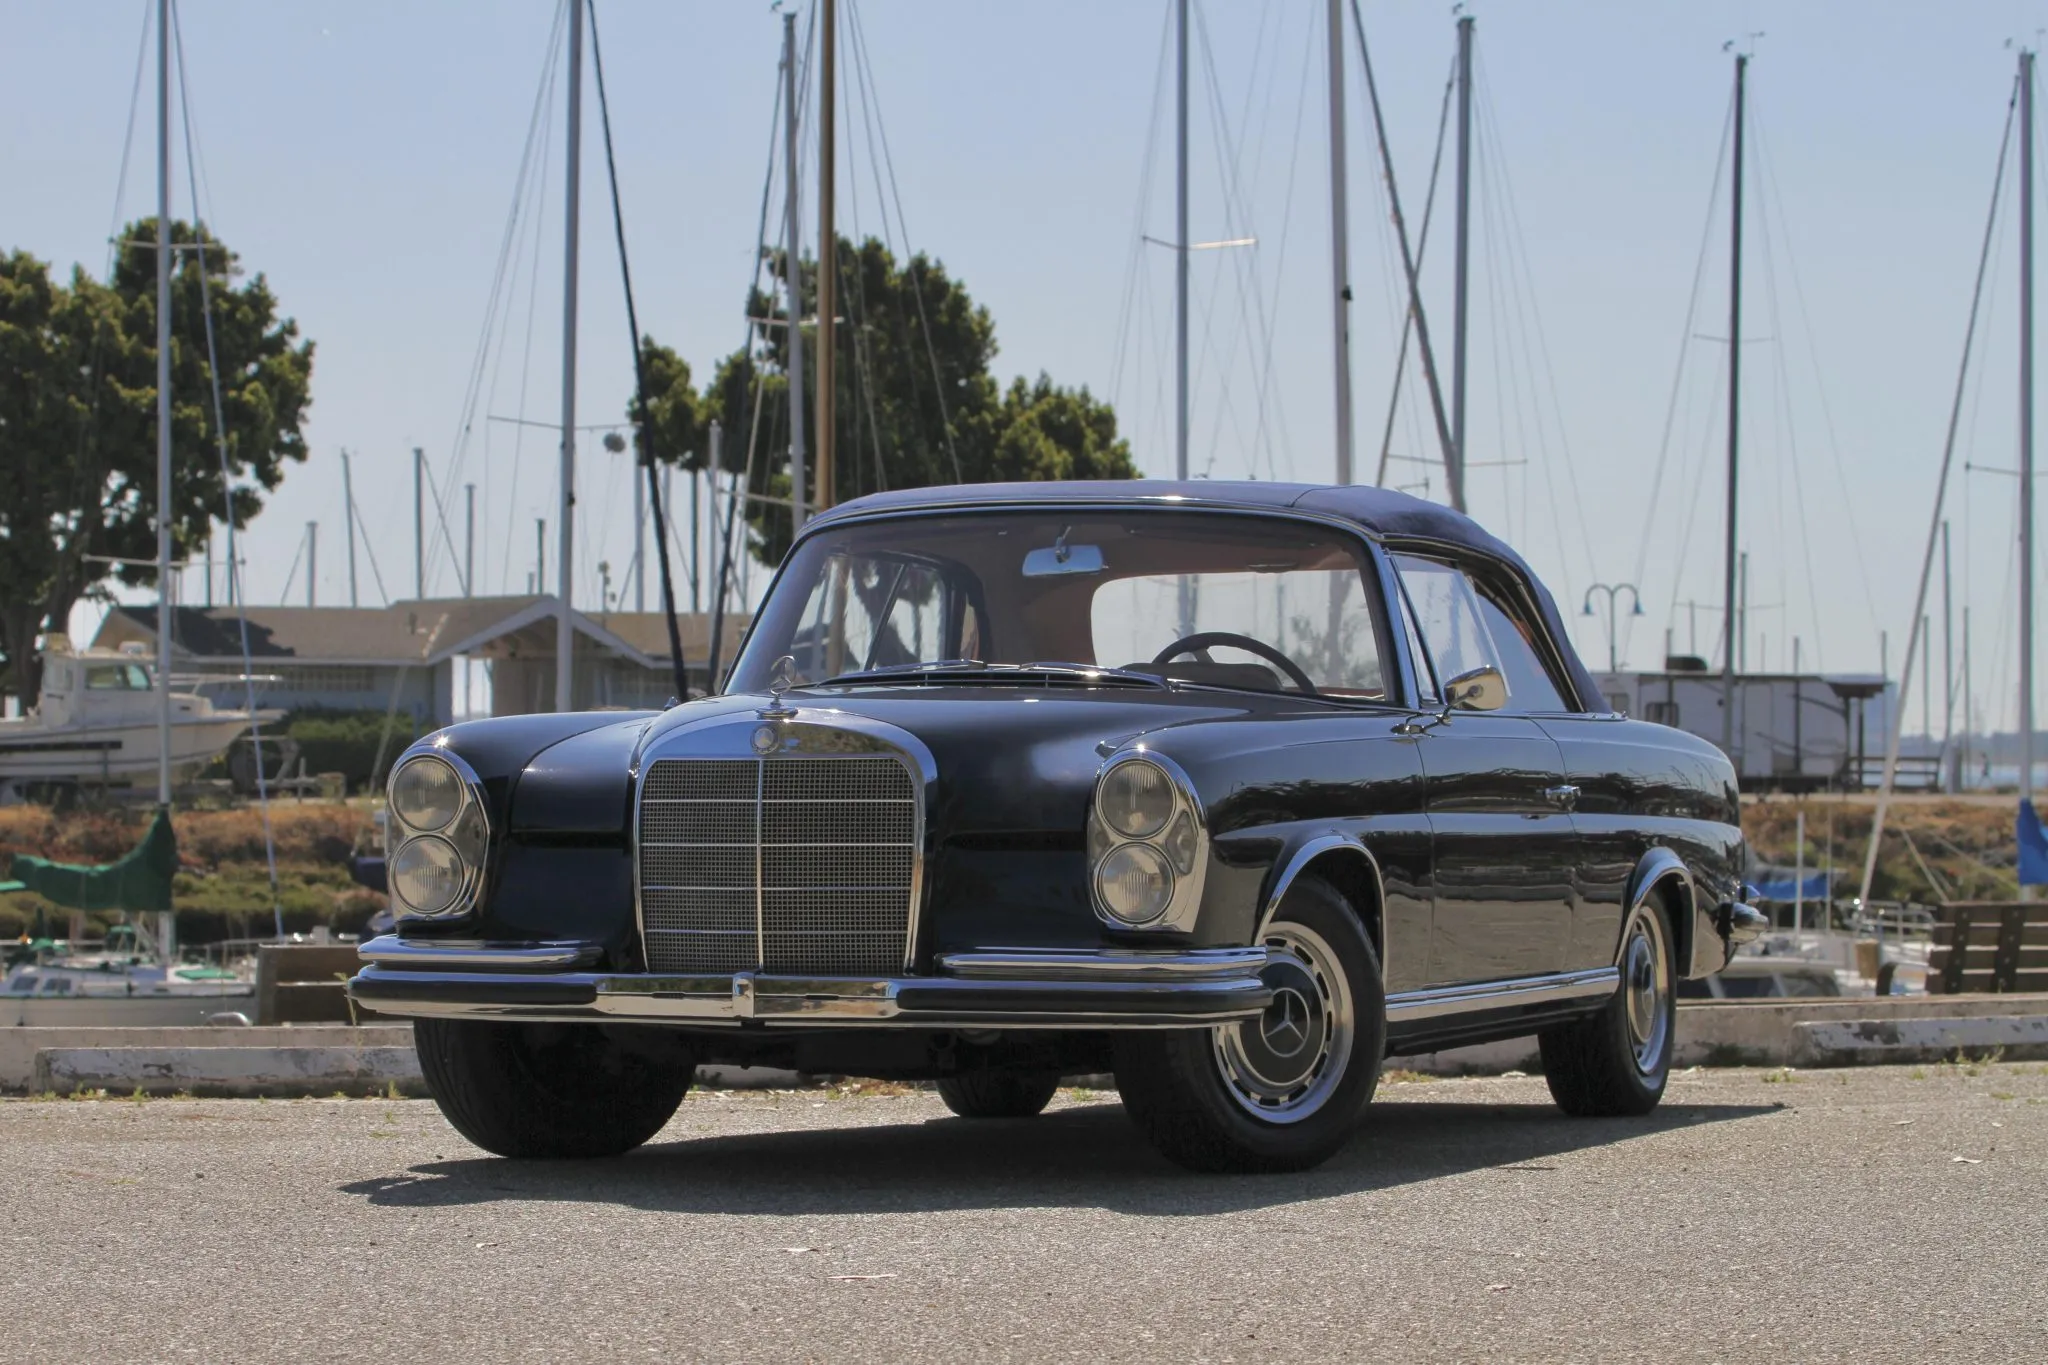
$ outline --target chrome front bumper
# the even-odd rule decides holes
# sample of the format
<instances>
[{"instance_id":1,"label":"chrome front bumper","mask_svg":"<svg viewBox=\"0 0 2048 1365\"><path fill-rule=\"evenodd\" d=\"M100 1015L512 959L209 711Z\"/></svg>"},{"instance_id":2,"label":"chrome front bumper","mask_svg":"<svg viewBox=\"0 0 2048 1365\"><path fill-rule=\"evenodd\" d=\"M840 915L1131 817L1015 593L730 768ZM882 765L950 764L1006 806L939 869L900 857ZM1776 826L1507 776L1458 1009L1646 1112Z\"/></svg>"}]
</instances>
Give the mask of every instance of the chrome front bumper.
<instances>
[{"instance_id":1,"label":"chrome front bumper","mask_svg":"<svg viewBox=\"0 0 2048 1365\"><path fill-rule=\"evenodd\" d=\"M351 998L366 1009L399 1016L642 1023L715 1026L1088 1029L1203 1027L1257 1016L1273 996L1261 978L1268 952L1258 947L1179 951L994 949L941 954L934 975L873 978L790 976L756 972L716 975L623 974L583 970L599 959L598 946L584 943L497 944L474 941L406 939L386 935L361 945L365 968L348 983Z\"/></svg>"}]
</instances>

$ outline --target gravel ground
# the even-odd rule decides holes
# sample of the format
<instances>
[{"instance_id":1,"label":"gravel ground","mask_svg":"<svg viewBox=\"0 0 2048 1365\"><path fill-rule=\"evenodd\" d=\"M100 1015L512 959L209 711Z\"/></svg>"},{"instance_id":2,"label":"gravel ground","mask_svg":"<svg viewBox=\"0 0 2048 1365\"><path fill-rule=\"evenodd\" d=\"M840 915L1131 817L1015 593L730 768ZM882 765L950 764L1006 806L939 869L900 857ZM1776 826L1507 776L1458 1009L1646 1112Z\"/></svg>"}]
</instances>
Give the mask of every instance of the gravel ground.
<instances>
[{"instance_id":1,"label":"gravel ground","mask_svg":"<svg viewBox=\"0 0 2048 1365\"><path fill-rule=\"evenodd\" d=\"M10 1268L0 1360L709 1360L1250 1359L2048 1361L2048 1065L1987 1065L1821 1072L1695 1071L1676 1078L1664 1109L1646 1121L1572 1121L1557 1115L1538 1078L1389 1082L1355 1142L1322 1170L1301 1176L1202 1178L1168 1167L1136 1137L1111 1095L1069 1091L1039 1120L974 1124L950 1118L930 1092L698 1092L654 1144L615 1163L513 1163L486 1157L447 1129L430 1103L402 1101L0 1101L0 1142L13 1176L0 1194L0 1256Z\"/></svg>"}]
</instances>

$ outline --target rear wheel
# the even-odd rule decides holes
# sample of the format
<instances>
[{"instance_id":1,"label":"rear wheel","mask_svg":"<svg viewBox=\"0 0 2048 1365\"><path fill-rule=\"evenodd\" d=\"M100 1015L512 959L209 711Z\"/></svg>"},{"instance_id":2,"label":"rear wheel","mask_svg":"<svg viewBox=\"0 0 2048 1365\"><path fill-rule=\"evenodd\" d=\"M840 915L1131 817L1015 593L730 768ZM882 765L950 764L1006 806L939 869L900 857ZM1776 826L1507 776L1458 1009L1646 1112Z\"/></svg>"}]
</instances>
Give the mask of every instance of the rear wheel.
<instances>
[{"instance_id":1,"label":"rear wheel","mask_svg":"<svg viewBox=\"0 0 2048 1365\"><path fill-rule=\"evenodd\" d=\"M1036 1116L1047 1106L1057 1090L1059 1077L1055 1074L999 1069L984 1069L945 1078L938 1082L938 1091L946 1106L957 1116L972 1119L1021 1118Z\"/></svg>"},{"instance_id":2,"label":"rear wheel","mask_svg":"<svg viewBox=\"0 0 2048 1365\"><path fill-rule=\"evenodd\" d=\"M1565 1113L1579 1117L1637 1116L1649 1113L1660 1103L1668 1080L1675 1030L1676 978L1669 917L1660 897L1653 895L1632 914L1624 931L1620 963L1621 983L1615 995L1597 1015L1540 1033L1539 1042L1547 1083L1557 1104Z\"/></svg>"},{"instance_id":3,"label":"rear wheel","mask_svg":"<svg viewBox=\"0 0 2048 1365\"><path fill-rule=\"evenodd\" d=\"M660 1131L674 1114L693 1079L694 1065L685 1051L629 1046L595 1025L420 1019L414 1025L417 1053L428 1088L444 1116L466 1139L497 1155L518 1158L582 1158L616 1156L642 1144Z\"/></svg>"},{"instance_id":4,"label":"rear wheel","mask_svg":"<svg viewBox=\"0 0 2048 1365\"><path fill-rule=\"evenodd\" d=\"M1209 1030L1126 1034L1118 1043L1115 1073L1126 1111L1163 1155L1190 1169L1206 1172L1267 1172L1304 1170L1322 1163L1347 1141L1376 1086L1385 1043L1384 989L1373 944L1343 896L1322 879L1304 875L1294 883L1261 940L1271 954L1263 978L1275 995L1258 1018Z\"/></svg>"}]
</instances>

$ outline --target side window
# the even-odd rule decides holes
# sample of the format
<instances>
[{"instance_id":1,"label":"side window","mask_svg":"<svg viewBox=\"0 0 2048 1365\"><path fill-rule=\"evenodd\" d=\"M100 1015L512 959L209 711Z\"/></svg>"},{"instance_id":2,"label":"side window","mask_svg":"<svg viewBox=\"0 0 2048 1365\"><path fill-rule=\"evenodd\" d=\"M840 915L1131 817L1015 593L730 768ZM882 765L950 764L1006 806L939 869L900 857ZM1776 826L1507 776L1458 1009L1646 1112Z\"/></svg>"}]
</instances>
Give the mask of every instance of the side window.
<instances>
[{"instance_id":1,"label":"side window","mask_svg":"<svg viewBox=\"0 0 2048 1365\"><path fill-rule=\"evenodd\" d=\"M1431 660L1422 640L1405 587L1401 587L1397 594L1400 602L1402 624L1409 654L1413 662L1419 703L1426 705L1437 704L1441 696Z\"/></svg>"},{"instance_id":2,"label":"side window","mask_svg":"<svg viewBox=\"0 0 2048 1365\"><path fill-rule=\"evenodd\" d=\"M1570 710L1548 672L1533 641L1533 629L1512 616L1476 585L1467 573L1452 565L1407 554L1392 557L1438 679L1451 678L1476 667L1491 666L1500 672L1508 688L1507 710L1520 713Z\"/></svg>"}]
</instances>

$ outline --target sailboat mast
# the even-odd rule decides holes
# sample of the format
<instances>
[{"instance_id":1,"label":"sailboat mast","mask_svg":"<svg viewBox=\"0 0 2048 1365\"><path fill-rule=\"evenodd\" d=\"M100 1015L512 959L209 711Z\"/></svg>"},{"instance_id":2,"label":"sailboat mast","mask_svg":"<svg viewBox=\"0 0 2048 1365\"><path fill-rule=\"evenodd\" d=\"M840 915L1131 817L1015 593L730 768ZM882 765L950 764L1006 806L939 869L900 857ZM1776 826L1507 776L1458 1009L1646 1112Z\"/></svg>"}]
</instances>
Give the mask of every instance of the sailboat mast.
<instances>
[{"instance_id":1,"label":"sailboat mast","mask_svg":"<svg viewBox=\"0 0 2048 1365\"><path fill-rule=\"evenodd\" d=\"M2024 49L2019 53L2020 147L2020 347L2019 402L2020 406L2019 679L2020 800L2030 800L2033 792L2034 737L2033 688L2034 655L2033 566L2034 481L2033 436L2033 290L2034 52ZM2028 887L2020 885L2021 898L2028 897Z\"/></svg>"},{"instance_id":2,"label":"sailboat mast","mask_svg":"<svg viewBox=\"0 0 2048 1365\"><path fill-rule=\"evenodd\" d=\"M583 0L569 0L565 242L563 298L563 360L560 464L558 573L559 595L556 628L555 709L559 712L573 710L573 655L574 631L571 619L573 572L573 514L575 470L575 438L580 200L580 166L583 24ZM537 583L544 594L545 583Z\"/></svg>"},{"instance_id":3,"label":"sailboat mast","mask_svg":"<svg viewBox=\"0 0 2048 1365\"><path fill-rule=\"evenodd\" d=\"M169 806L171 790L171 657L172 651L171 518L171 287L169 70L169 0L157 0L158 60L158 207L156 229L157 541L157 689L159 744L159 805ZM64 623L52 622L53 628L62 629Z\"/></svg>"},{"instance_id":4,"label":"sailboat mast","mask_svg":"<svg viewBox=\"0 0 2048 1365\"><path fill-rule=\"evenodd\" d=\"M785 225L786 336L790 434L789 457L793 528L800 528L806 519L807 489L807 453L804 431L805 399L803 350L801 345L800 180L798 173L798 113L796 85L795 13L784 14ZM718 465L713 461L714 479Z\"/></svg>"},{"instance_id":5,"label":"sailboat mast","mask_svg":"<svg viewBox=\"0 0 2048 1365\"><path fill-rule=\"evenodd\" d=\"M823 511L835 502L836 295L837 275L836 248L836 0L823 0L822 13L819 107L820 242L817 292L819 304L815 438L817 448L815 506Z\"/></svg>"},{"instance_id":6,"label":"sailboat mast","mask_svg":"<svg viewBox=\"0 0 2048 1365\"><path fill-rule=\"evenodd\" d=\"M1453 370L1451 424L1452 444L1462 485L1466 464L1466 423L1471 142L1470 129L1472 60L1475 19L1466 15L1458 20L1457 93L1456 218L1455 224Z\"/></svg>"},{"instance_id":7,"label":"sailboat mast","mask_svg":"<svg viewBox=\"0 0 2048 1365\"><path fill-rule=\"evenodd\" d=\"M1189 479L1189 246L1188 179L1188 0L1176 0L1176 50L1177 72L1176 119L1176 222L1175 241L1176 263L1176 477L1181 480ZM1183 603L1183 626L1188 614Z\"/></svg>"},{"instance_id":8,"label":"sailboat mast","mask_svg":"<svg viewBox=\"0 0 2048 1365\"><path fill-rule=\"evenodd\" d=\"M1354 435L1350 345L1348 318L1351 295L1348 268L1348 200L1343 71L1343 35L1342 0L1327 0L1329 139L1331 186L1331 233L1334 340L1336 445L1336 481L1344 486L1354 482Z\"/></svg>"},{"instance_id":9,"label":"sailboat mast","mask_svg":"<svg viewBox=\"0 0 2048 1365\"><path fill-rule=\"evenodd\" d=\"M1740 767L1736 751L1735 694L1735 664L1739 625L1737 615L1739 420L1741 337L1741 286L1746 76L1748 55L1737 53L1735 60L1731 213L1731 249L1729 315L1729 380L1728 391L1724 576L1724 614L1722 750Z\"/></svg>"}]
</instances>

